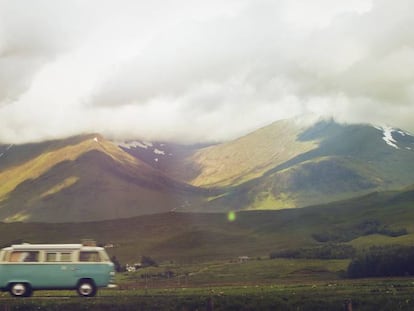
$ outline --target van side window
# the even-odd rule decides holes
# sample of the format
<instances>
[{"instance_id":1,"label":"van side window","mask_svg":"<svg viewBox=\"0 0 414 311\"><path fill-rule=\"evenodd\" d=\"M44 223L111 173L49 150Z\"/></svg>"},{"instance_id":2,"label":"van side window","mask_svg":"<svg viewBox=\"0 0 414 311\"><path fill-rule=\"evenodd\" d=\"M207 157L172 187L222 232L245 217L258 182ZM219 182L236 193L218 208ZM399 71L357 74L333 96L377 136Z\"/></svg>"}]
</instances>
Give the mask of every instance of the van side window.
<instances>
[{"instance_id":1,"label":"van side window","mask_svg":"<svg viewBox=\"0 0 414 311\"><path fill-rule=\"evenodd\" d=\"M47 253L46 254L46 262L56 262L57 260L57 253L53 252L49 252Z\"/></svg>"},{"instance_id":2,"label":"van side window","mask_svg":"<svg viewBox=\"0 0 414 311\"><path fill-rule=\"evenodd\" d=\"M100 259L99 253L96 251L81 251L80 254L79 261L84 262L98 262L102 261Z\"/></svg>"},{"instance_id":3,"label":"van side window","mask_svg":"<svg viewBox=\"0 0 414 311\"><path fill-rule=\"evenodd\" d=\"M13 251L10 256L9 262L38 262L39 252L37 251Z\"/></svg>"},{"instance_id":4,"label":"van side window","mask_svg":"<svg viewBox=\"0 0 414 311\"><path fill-rule=\"evenodd\" d=\"M71 262L71 252L47 252L46 254L45 261L48 262Z\"/></svg>"},{"instance_id":5,"label":"van side window","mask_svg":"<svg viewBox=\"0 0 414 311\"><path fill-rule=\"evenodd\" d=\"M69 252L62 252L61 254L60 261L63 262L71 262L71 253Z\"/></svg>"}]
</instances>

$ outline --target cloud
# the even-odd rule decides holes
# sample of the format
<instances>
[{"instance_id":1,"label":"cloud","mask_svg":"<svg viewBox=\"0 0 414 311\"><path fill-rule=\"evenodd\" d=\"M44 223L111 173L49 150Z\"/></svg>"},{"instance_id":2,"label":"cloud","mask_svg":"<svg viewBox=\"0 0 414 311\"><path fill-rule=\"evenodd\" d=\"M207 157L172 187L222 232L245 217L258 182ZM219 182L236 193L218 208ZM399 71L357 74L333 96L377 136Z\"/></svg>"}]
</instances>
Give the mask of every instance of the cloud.
<instances>
[{"instance_id":1,"label":"cloud","mask_svg":"<svg viewBox=\"0 0 414 311\"><path fill-rule=\"evenodd\" d=\"M35 3L29 3L25 1L6 1L2 0L0 3L0 105L10 104L17 100L21 94L25 92L30 86L33 79L37 72L44 65L58 56L59 53L64 53L77 38L73 31L76 29L75 16L71 14L71 7L62 2L58 2L40 0Z\"/></svg>"},{"instance_id":2,"label":"cloud","mask_svg":"<svg viewBox=\"0 0 414 311\"><path fill-rule=\"evenodd\" d=\"M135 1L75 1L71 2L41 1L31 10L31 3L25 3L25 10L18 6L20 2L2 0L0 4L2 30L0 37L0 141L29 141L75 134L82 132L100 132L109 137L163 139L191 142L230 139L278 119L309 113L335 117L341 121L385 123L414 131L410 117L414 112L414 75L411 69L414 61L413 19L409 17L414 5L411 1L370 0L336 1L329 0L231 1L153 1L145 4Z\"/></svg>"}]
</instances>

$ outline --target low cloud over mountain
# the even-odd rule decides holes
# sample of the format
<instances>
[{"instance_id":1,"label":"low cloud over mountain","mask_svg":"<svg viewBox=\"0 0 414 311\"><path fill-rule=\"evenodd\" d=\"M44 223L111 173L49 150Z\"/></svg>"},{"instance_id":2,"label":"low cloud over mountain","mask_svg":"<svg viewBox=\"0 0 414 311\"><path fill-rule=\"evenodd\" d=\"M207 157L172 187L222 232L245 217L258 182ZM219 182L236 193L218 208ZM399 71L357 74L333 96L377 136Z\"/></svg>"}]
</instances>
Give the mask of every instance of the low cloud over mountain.
<instances>
[{"instance_id":1,"label":"low cloud over mountain","mask_svg":"<svg viewBox=\"0 0 414 311\"><path fill-rule=\"evenodd\" d=\"M388 124L414 131L411 117L414 113L413 72L414 49L412 12L414 4L408 0L394 2L385 0L337 1L320 0L311 2L303 0L257 1L212 1L206 2L182 0L171 3L163 1L140 2L132 1L73 1L64 3L48 0L22 4L11 0L2 0L0 7L0 141L7 143L37 141L88 132L100 132L110 138L143 138L154 140L189 142L208 142L232 139L275 120L309 113L334 117L340 121Z\"/></svg>"}]
</instances>

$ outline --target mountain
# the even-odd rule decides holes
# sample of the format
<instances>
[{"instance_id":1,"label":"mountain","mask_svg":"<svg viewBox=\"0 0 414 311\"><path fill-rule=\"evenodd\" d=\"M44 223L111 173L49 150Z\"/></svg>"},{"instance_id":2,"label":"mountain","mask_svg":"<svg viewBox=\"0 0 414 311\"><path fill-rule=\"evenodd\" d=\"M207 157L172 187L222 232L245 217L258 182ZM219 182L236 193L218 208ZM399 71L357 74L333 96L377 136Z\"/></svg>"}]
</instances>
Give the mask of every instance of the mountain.
<instances>
[{"instance_id":1,"label":"mountain","mask_svg":"<svg viewBox=\"0 0 414 311\"><path fill-rule=\"evenodd\" d=\"M321 120L311 123L300 120L281 120L233 141L186 151L181 157L175 157L171 152L162 156L163 165L157 167L172 178L214 192L202 209L212 211L251 209L273 209L305 206L349 198L374 191L397 189L414 183L414 137L404 131L387 127L376 127L366 124L340 124L332 120ZM154 146L146 145L146 157L140 156L142 146L135 144L134 148L123 146L124 150L139 157L151 165L156 165L160 152L166 148L169 144L158 144L159 152L155 151Z\"/></svg>"},{"instance_id":2,"label":"mountain","mask_svg":"<svg viewBox=\"0 0 414 311\"><path fill-rule=\"evenodd\" d=\"M192 187L170 179L152 167L124 152L111 142L96 134L73 137L68 139L34 144L2 147L2 156L0 160L0 219L7 221L36 221L59 222L82 221L119 218L151 213L156 213L174 210L199 199L200 194Z\"/></svg>"},{"instance_id":3,"label":"mountain","mask_svg":"<svg viewBox=\"0 0 414 311\"><path fill-rule=\"evenodd\" d=\"M316 124L303 131L298 137L298 141L316 143L317 147L293 157L287 161L269 170L260 177L246 183L237 189L232 190L225 196L220 198L217 203L217 207L222 205L224 201L235 207L242 202L251 208L272 208L276 206L285 207L299 207L345 199L373 191L396 189L409 185L413 183L414 161L414 137L400 130L392 130L388 128L377 128L367 125L343 125L330 121L324 121Z\"/></svg>"},{"instance_id":4,"label":"mountain","mask_svg":"<svg viewBox=\"0 0 414 311\"><path fill-rule=\"evenodd\" d=\"M131 144L120 144L124 150L154 166L159 168L172 178L203 188L236 186L254 178L262 176L265 172L301 154L317 147L316 143L309 141L298 141L297 137L307 128L289 120L282 120L233 141L200 148L192 146L184 148L178 145L172 145L165 143L151 144L143 142L135 142ZM148 148L152 154L152 158L148 156ZM157 163L163 162L162 167Z\"/></svg>"},{"instance_id":5,"label":"mountain","mask_svg":"<svg viewBox=\"0 0 414 311\"><path fill-rule=\"evenodd\" d=\"M234 210L279 209L310 206L348 199L377 191L400 189L414 185L414 137L402 130L365 124L340 124L332 120L321 120L313 122L295 119L278 121L235 140L212 145L182 145L163 142L130 141L124 142L112 142L97 134L81 135L65 139L22 145L0 145L0 221L77 222L112 219L172 211L219 212Z\"/></svg>"}]
</instances>

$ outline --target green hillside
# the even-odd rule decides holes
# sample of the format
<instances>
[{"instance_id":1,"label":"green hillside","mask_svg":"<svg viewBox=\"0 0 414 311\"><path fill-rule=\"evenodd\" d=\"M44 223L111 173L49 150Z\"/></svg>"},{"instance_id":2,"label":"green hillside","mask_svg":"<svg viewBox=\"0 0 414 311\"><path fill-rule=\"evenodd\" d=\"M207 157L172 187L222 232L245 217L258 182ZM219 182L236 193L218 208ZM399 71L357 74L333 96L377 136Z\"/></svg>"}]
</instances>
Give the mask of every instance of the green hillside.
<instances>
[{"instance_id":1,"label":"green hillside","mask_svg":"<svg viewBox=\"0 0 414 311\"><path fill-rule=\"evenodd\" d=\"M349 198L371 192L374 189L380 189L383 185L381 181L377 176L375 169L365 166L363 162L336 156L329 156L305 161L287 168L265 174L263 177L253 180L230 190L225 194L209 202L209 209L218 210L224 206L229 210L242 208L253 209L276 209L300 207L340 200Z\"/></svg>"},{"instance_id":2,"label":"green hillside","mask_svg":"<svg viewBox=\"0 0 414 311\"><path fill-rule=\"evenodd\" d=\"M116 247L108 249L111 255L115 255L123 262L133 262L140 259L142 255L150 256L159 261L197 262L219 259L230 259L242 256L259 257L268 256L272 252L337 244L349 245L358 249L374 245L397 244L413 245L414 241L414 191L373 193L356 199L307 208L276 211L254 211L237 213L234 221L229 220L226 213L205 214L191 213L168 213L149 215L132 218L98 222L53 224L37 223L0 223L0 245L6 245L18 242L45 243L75 243L84 238L92 238L103 244L112 244Z\"/></svg>"},{"instance_id":3,"label":"green hillside","mask_svg":"<svg viewBox=\"0 0 414 311\"><path fill-rule=\"evenodd\" d=\"M262 176L265 172L286 162L296 157L301 154L316 148L317 144L313 141L300 141L297 139L299 134L304 131L306 127L290 120L282 120L260 129L238 139L229 142L207 147L200 149L176 164L165 172L176 179L184 181L196 186L209 188L212 187L220 187L235 186L252 179Z\"/></svg>"},{"instance_id":4,"label":"green hillside","mask_svg":"<svg viewBox=\"0 0 414 311\"><path fill-rule=\"evenodd\" d=\"M347 199L374 191L380 191L398 189L414 182L414 153L411 147L414 143L414 137L400 134L402 142L400 148L393 148L385 142L379 129L366 125L342 125L332 121L322 121L297 133L296 141L313 144L313 148L301 152L282 163L273 162L268 166L258 166L263 169L260 176L252 177L242 183L224 190L220 196L212 197L206 209L210 210L275 209L301 207ZM268 132L276 129L279 122L266 128ZM233 174L239 174L235 164ZM256 131L255 135L261 135L261 131Z\"/></svg>"}]
</instances>

